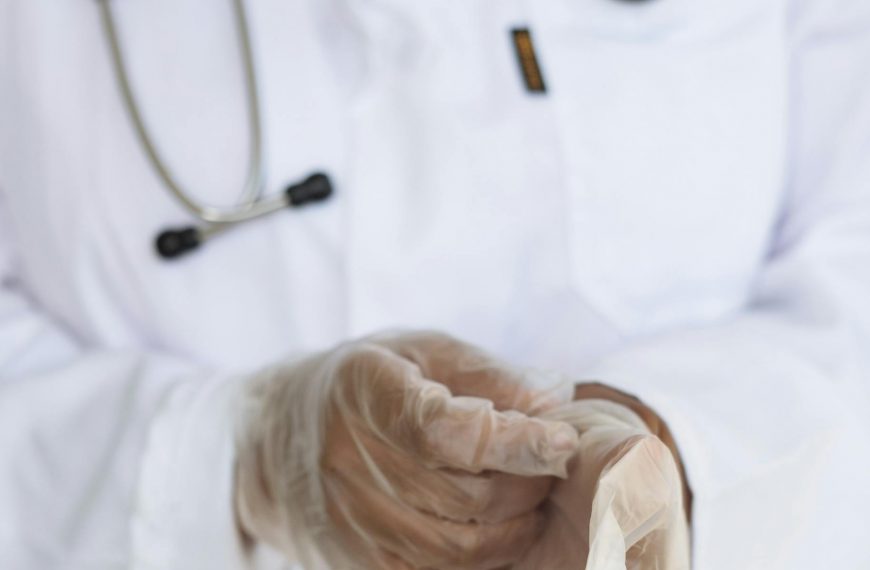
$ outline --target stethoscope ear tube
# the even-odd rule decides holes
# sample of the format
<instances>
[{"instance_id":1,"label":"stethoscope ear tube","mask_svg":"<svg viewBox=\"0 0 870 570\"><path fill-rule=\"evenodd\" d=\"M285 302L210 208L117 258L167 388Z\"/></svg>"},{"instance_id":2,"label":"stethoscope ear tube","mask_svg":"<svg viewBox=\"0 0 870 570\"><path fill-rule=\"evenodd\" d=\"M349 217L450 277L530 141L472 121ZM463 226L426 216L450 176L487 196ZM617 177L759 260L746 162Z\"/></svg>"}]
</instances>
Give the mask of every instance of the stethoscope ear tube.
<instances>
[{"instance_id":1,"label":"stethoscope ear tube","mask_svg":"<svg viewBox=\"0 0 870 570\"><path fill-rule=\"evenodd\" d=\"M166 260L178 258L198 248L210 238L243 222L230 223L212 224L200 227L194 226L167 229L159 233L155 240L155 249L159 256ZM285 206L295 208L327 200L333 193L332 183L328 175L322 172L317 172L309 176L302 182L288 186L284 193ZM248 219L253 219L267 215L277 210L268 210Z\"/></svg>"},{"instance_id":2,"label":"stethoscope ear tube","mask_svg":"<svg viewBox=\"0 0 870 570\"><path fill-rule=\"evenodd\" d=\"M155 242L156 252L164 259L178 258L195 249L212 237L245 221L259 218L289 206L295 207L324 200L332 194L332 187L328 175L316 172L300 183L292 185L283 192L263 197L263 147L259 96L248 23L243 0L233 0L240 43L247 99L250 139L249 167L242 200L234 207L220 208L200 203L181 187L160 154L146 126L128 75L110 0L98 0L101 18L107 40L113 66L124 104L132 121L136 133L156 172L167 189L188 211L203 222L199 225L167 229L158 235Z\"/></svg>"}]
</instances>

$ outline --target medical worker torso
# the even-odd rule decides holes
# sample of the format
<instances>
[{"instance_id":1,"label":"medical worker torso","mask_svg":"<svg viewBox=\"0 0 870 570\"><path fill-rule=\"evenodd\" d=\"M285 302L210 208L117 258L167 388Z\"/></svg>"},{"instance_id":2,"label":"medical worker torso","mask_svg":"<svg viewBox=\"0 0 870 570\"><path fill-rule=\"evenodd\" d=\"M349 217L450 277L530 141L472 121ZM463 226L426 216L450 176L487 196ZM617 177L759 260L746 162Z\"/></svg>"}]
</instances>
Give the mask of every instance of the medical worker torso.
<instances>
[{"instance_id":1,"label":"medical worker torso","mask_svg":"<svg viewBox=\"0 0 870 570\"><path fill-rule=\"evenodd\" d=\"M615 2L510 2L406 5L400 2L249 2L249 16L261 86L269 193L318 169L331 173L337 191L331 202L251 222L173 264L154 254L152 237L166 226L190 224L190 218L167 193L140 146L119 95L97 11L89 5L15 7L21 68L14 71L24 104L10 126L20 135L3 183L17 190L9 197L16 240L24 249L22 273L39 301L90 342L113 345L145 344L222 366L246 368L295 348L316 348L345 337L396 325L421 325L449 330L525 360L570 369L626 335L722 316L742 304L776 213L781 185L783 70L778 3L700 3L668 0L637 5ZM172 169L201 202L233 205L246 175L248 140L244 85L231 4L182 3L126 2L115 5L129 70L146 121ZM548 92L531 94L524 84L510 30L529 27ZM754 23L729 36L728 32L748 19Z\"/></svg>"},{"instance_id":2,"label":"medical worker torso","mask_svg":"<svg viewBox=\"0 0 870 570\"><path fill-rule=\"evenodd\" d=\"M782 210L785 185L789 98L788 7L786 1L594 0L403 1L397 0L251 0L247 5L260 87L268 194L317 170L330 173L335 191L329 201L243 224L186 257L167 262L154 254L153 238L162 228L194 221L166 190L143 151L118 91L97 9L92 2L3 1L5 105L0 173L12 267L27 296L88 347L132 348L163 352L222 371L249 371L293 351L320 349L351 337L394 326L443 329L518 362L578 375L594 360L636 338L726 319L746 305ZM249 140L243 74L231 3L194 0L131 0L114 4L127 65L146 122L169 165L198 201L230 206L236 202L246 173ZM512 30L527 27L546 89L528 85Z\"/></svg>"}]
</instances>

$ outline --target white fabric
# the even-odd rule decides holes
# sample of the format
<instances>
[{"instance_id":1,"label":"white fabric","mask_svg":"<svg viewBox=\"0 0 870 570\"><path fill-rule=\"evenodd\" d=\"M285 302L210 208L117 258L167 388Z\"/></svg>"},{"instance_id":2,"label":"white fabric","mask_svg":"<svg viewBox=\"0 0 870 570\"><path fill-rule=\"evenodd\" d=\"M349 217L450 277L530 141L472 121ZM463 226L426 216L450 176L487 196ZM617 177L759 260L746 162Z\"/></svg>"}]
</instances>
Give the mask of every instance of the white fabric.
<instances>
[{"instance_id":1,"label":"white fabric","mask_svg":"<svg viewBox=\"0 0 870 570\"><path fill-rule=\"evenodd\" d=\"M216 570L228 570L242 567L245 561L233 512L232 491L234 484L234 423L227 419L236 416L242 378L233 380L215 379L182 385L172 393L161 414L153 423L145 449L132 523L132 568L139 570L170 568L212 568ZM184 548L178 549L178 539L184 537Z\"/></svg>"},{"instance_id":2,"label":"white fabric","mask_svg":"<svg viewBox=\"0 0 870 570\"><path fill-rule=\"evenodd\" d=\"M220 237L189 258L167 265L153 255L150 240L163 227L190 221L161 186L136 141L114 84L95 6L90 1L0 0L0 464L0 568L134 568L146 563L130 539L150 490L145 474L164 471L154 446L171 421L220 425L224 407L186 417L181 402L236 372L253 370L292 351L316 350L387 326L439 328L521 363L596 377L635 393L661 412L676 433L695 493L695 565L704 569L867 569L866 520L870 508L868 431L870 308L870 5L860 0L656 0L642 4L588 0L422 0L258 0L249 2L263 96L271 191L322 167L333 176L338 192L330 203L252 223ZM247 146L243 96L230 5L202 0L130 0L116 4L128 60L149 123L179 176L204 201L229 203L239 192ZM507 30L517 24L531 27L550 92L530 97L523 88ZM226 473L226 450L217 443L197 461L203 473ZM197 558L185 531L160 546L175 551L163 560ZM215 515L190 532L219 537L228 524Z\"/></svg>"}]
</instances>

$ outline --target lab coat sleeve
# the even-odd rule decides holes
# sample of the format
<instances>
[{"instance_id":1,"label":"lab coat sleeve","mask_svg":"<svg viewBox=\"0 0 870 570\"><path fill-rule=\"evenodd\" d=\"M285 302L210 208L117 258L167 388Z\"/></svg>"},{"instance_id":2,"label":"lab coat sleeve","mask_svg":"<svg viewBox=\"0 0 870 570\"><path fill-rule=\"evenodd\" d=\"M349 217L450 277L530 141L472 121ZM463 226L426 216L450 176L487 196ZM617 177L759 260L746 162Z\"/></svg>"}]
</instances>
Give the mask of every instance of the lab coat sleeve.
<instances>
[{"instance_id":1,"label":"lab coat sleeve","mask_svg":"<svg viewBox=\"0 0 870 570\"><path fill-rule=\"evenodd\" d=\"M232 509L233 469L232 410L239 381L160 355L141 352L97 350L82 347L28 297L16 277L13 249L0 221L0 568L22 570L57 568L117 569L236 568L242 565Z\"/></svg>"},{"instance_id":2,"label":"lab coat sleeve","mask_svg":"<svg viewBox=\"0 0 870 570\"><path fill-rule=\"evenodd\" d=\"M636 394L658 410L675 433L695 496L694 529L695 567L704 570L762 569L870 568L870 555L866 546L867 520L870 515L870 435L868 431L870 372L870 6L867 2L823 0L795 3L790 21L791 105L788 194L769 254L745 309L720 324L651 336L607 355L587 372L591 376Z\"/></svg>"}]
</instances>

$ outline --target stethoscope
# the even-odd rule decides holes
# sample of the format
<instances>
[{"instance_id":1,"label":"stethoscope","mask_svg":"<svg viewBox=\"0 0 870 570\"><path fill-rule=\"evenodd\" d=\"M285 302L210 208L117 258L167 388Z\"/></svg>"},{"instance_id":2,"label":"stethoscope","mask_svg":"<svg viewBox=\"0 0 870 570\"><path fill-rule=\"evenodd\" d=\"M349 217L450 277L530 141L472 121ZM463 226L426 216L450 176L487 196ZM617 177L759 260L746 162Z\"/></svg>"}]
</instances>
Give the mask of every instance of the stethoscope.
<instances>
[{"instance_id":1,"label":"stethoscope","mask_svg":"<svg viewBox=\"0 0 870 570\"><path fill-rule=\"evenodd\" d=\"M249 28L243 0L233 0L237 30L240 40L244 73L250 146L246 181L241 200L233 207L224 209L197 202L179 184L162 158L146 127L128 76L121 50L110 0L97 0L100 7L103 25L110 49L112 62L124 103L141 143L153 166L168 191L192 214L201 220L203 224L165 230L159 233L155 241L156 251L164 259L175 258L195 249L211 238L240 223L262 217L290 206L295 207L327 199L332 193L331 181L326 174L318 172L272 196L263 197L264 172L263 142L259 96L253 59Z\"/></svg>"}]
</instances>

